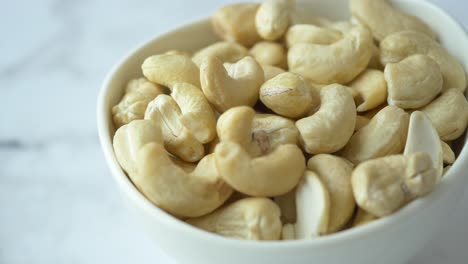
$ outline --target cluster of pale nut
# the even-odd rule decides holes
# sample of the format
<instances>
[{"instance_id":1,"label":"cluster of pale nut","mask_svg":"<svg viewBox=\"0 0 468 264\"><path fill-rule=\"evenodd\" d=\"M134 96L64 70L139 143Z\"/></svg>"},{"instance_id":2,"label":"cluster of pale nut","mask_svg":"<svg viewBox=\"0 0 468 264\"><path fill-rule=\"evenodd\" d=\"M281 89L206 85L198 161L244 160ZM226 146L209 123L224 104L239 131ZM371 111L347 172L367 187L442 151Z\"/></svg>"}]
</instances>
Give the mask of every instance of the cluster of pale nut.
<instances>
[{"instance_id":1,"label":"cluster of pale nut","mask_svg":"<svg viewBox=\"0 0 468 264\"><path fill-rule=\"evenodd\" d=\"M293 2L288 0L268 0L261 4L236 4L223 7L212 18L214 32L224 40L196 52L193 56L181 51L172 51L147 58L142 64L143 78L130 81L124 97L113 109L114 122L118 129L113 140L117 159L137 188L157 206L192 225L224 236L254 240L301 239L330 234L366 223L393 213L411 201L432 191L456 156L448 143L463 135L468 121L468 104L463 94L466 87L466 74L461 64L439 44L430 28L419 19L399 11L383 0L350 0L350 7L357 24L316 19L314 24L299 19L295 16Z\"/></svg>"}]
</instances>

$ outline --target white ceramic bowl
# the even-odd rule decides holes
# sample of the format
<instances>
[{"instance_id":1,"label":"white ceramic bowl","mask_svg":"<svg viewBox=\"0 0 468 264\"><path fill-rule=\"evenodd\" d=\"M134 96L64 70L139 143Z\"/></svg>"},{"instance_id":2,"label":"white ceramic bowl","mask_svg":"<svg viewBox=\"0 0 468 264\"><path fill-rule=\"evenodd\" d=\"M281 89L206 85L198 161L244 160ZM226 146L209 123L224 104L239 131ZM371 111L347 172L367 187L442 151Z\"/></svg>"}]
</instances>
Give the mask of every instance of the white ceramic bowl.
<instances>
[{"instance_id":1,"label":"white ceramic bowl","mask_svg":"<svg viewBox=\"0 0 468 264\"><path fill-rule=\"evenodd\" d=\"M371 264L393 264L404 263L417 253L436 232L440 224L454 208L465 190L468 180L465 174L468 169L468 149L464 147L455 164L434 192L426 197L418 200L391 216L358 228L317 239L286 242L257 242L229 239L196 229L174 218L152 204L135 188L117 163L112 147L112 138L115 130L111 120L111 107L119 101L128 80L141 76L140 65L146 57L173 49L194 51L215 41L216 37L211 32L209 20L204 20L183 27L149 41L133 51L114 67L103 84L98 104L97 113L99 136L106 160L129 208L138 215L147 228L148 232L166 253L181 263L252 264L316 263L339 264L348 263ZM394 5L425 20L439 36L443 45L463 63L464 67L468 70L468 38L462 27L442 10L423 0L393 0ZM323 0L311 1L298 1L310 15L317 15L337 19L349 19L348 0Z\"/></svg>"}]
</instances>

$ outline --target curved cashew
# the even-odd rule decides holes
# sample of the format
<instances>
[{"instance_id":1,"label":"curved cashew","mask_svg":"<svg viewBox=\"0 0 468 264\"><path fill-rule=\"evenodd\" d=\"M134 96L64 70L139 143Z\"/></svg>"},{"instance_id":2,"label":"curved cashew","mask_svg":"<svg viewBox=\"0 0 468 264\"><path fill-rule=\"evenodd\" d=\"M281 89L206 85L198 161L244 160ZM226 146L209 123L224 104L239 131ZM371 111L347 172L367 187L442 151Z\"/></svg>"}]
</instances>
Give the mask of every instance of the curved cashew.
<instances>
[{"instance_id":1,"label":"curved cashew","mask_svg":"<svg viewBox=\"0 0 468 264\"><path fill-rule=\"evenodd\" d=\"M234 189L241 192L252 196L269 197L282 195L290 191L296 186L303 174L305 169L305 159L301 151L297 146L292 144L280 145L270 153L260 157L252 158L240 144L228 141L226 142L221 141L216 147L215 152L217 166L224 180L230 184Z\"/></svg>"},{"instance_id":2,"label":"curved cashew","mask_svg":"<svg viewBox=\"0 0 468 264\"><path fill-rule=\"evenodd\" d=\"M225 62L233 63L238 61L249 54L249 51L243 46L234 42L230 42L224 41L222 42L217 42L202 49L198 51L193 55L192 59L196 65L200 67L204 59L211 56L215 56L219 59L224 63Z\"/></svg>"},{"instance_id":3,"label":"curved cashew","mask_svg":"<svg viewBox=\"0 0 468 264\"><path fill-rule=\"evenodd\" d=\"M352 15L361 23L369 27L377 40L380 41L390 34L401 31L408 30L412 30L421 32L434 39L436 38L435 33L431 30L429 26L420 19L414 16L405 13L395 8L389 4L387 0L351 0L350 5Z\"/></svg>"},{"instance_id":4,"label":"curved cashew","mask_svg":"<svg viewBox=\"0 0 468 264\"><path fill-rule=\"evenodd\" d=\"M317 174L328 191L330 198L330 212L328 226L325 233L329 234L334 233L342 229L352 217L355 209L355 203L351 183L351 178L353 167L341 158L327 154L321 154L311 157L307 164L307 168Z\"/></svg>"},{"instance_id":5,"label":"curved cashew","mask_svg":"<svg viewBox=\"0 0 468 264\"><path fill-rule=\"evenodd\" d=\"M301 76L290 72L285 72L264 83L260 89L260 99L262 103L274 112L280 115L291 118L300 118L304 116L312 109L319 105L313 105L314 101L307 83Z\"/></svg>"},{"instance_id":6,"label":"curved cashew","mask_svg":"<svg viewBox=\"0 0 468 264\"><path fill-rule=\"evenodd\" d=\"M407 156L401 155L389 156L368 161L361 164L353 171L352 178L352 185L357 204L366 211L378 217L383 217L396 211L409 202L432 191L437 183L437 173L432 163L430 156L426 153L418 153Z\"/></svg>"},{"instance_id":7,"label":"curved cashew","mask_svg":"<svg viewBox=\"0 0 468 264\"><path fill-rule=\"evenodd\" d=\"M454 163L456 158L454 153L451 147L446 142L442 141L441 140L441 144L443 155L443 163L446 164L450 165Z\"/></svg>"},{"instance_id":8,"label":"curved cashew","mask_svg":"<svg viewBox=\"0 0 468 264\"><path fill-rule=\"evenodd\" d=\"M182 114L180 121L193 135L200 143L205 144L211 142L216 136L216 122L215 115L210 105L202 92L199 88L187 83L179 83L174 86L171 95L172 97L179 107Z\"/></svg>"},{"instance_id":9,"label":"curved cashew","mask_svg":"<svg viewBox=\"0 0 468 264\"><path fill-rule=\"evenodd\" d=\"M230 42L236 42L242 45L249 47L262 39L257 32L255 25L255 17L260 4L248 3L240 3L238 4L233 4L225 6L218 10L212 17L212 23L214 32L221 38Z\"/></svg>"},{"instance_id":10,"label":"curved cashew","mask_svg":"<svg viewBox=\"0 0 468 264\"><path fill-rule=\"evenodd\" d=\"M441 142L438 134L436 130L431 123L429 119L424 113L419 111L416 111L411 114L410 119L407 139L404 151L404 155L408 155L419 152L424 152L430 155L435 169L436 169L438 178L439 180L441 178L443 169L443 154Z\"/></svg>"},{"instance_id":11,"label":"curved cashew","mask_svg":"<svg viewBox=\"0 0 468 264\"><path fill-rule=\"evenodd\" d=\"M182 122L184 116L181 112L179 106L173 98L167 95L160 95L149 104L145 114L145 119L154 121L161 125L164 139L164 144L168 151L184 161L193 162L200 160L204 155L204 147L202 143L198 141L190 131L186 128ZM186 123L193 122L189 116L184 118ZM198 127L201 125L192 125Z\"/></svg>"},{"instance_id":12,"label":"curved cashew","mask_svg":"<svg viewBox=\"0 0 468 264\"><path fill-rule=\"evenodd\" d=\"M202 64L200 68L200 77L203 91L209 102L215 107L217 111L221 113L233 107L242 105L253 106L258 99L258 92L260 87L264 81L264 72L260 65L251 57L246 57L234 64L227 63L223 66L222 62L215 57L208 57Z\"/></svg>"},{"instance_id":13,"label":"curved cashew","mask_svg":"<svg viewBox=\"0 0 468 264\"><path fill-rule=\"evenodd\" d=\"M370 121L370 119L364 116L357 115L356 118L356 123L354 131L360 130L362 128L367 125Z\"/></svg>"},{"instance_id":14,"label":"curved cashew","mask_svg":"<svg viewBox=\"0 0 468 264\"><path fill-rule=\"evenodd\" d=\"M292 224L296 222L297 217L296 216L296 200L295 202L296 191L294 190L292 191L287 193L283 195L274 197L273 200L279 207L281 210L281 217L282 223L288 223Z\"/></svg>"},{"instance_id":15,"label":"curved cashew","mask_svg":"<svg viewBox=\"0 0 468 264\"><path fill-rule=\"evenodd\" d=\"M428 56L438 63L444 80L444 84L443 91L452 88L456 88L462 92L465 91L467 85L466 74L463 67L456 58L451 55L447 50L434 40L427 36L421 33L413 31L401 31L388 36L380 43L381 55L381 61L383 65L390 63L395 63L400 61L413 54L423 54Z\"/></svg>"},{"instance_id":16,"label":"curved cashew","mask_svg":"<svg viewBox=\"0 0 468 264\"><path fill-rule=\"evenodd\" d=\"M280 219L280 210L277 205L267 198L246 198L223 207L208 215L197 218L187 220L187 223L197 227L223 236L241 239L252 240L276 240L280 239L282 229L282 225Z\"/></svg>"},{"instance_id":17,"label":"curved cashew","mask_svg":"<svg viewBox=\"0 0 468 264\"><path fill-rule=\"evenodd\" d=\"M189 173L175 164L168 155L162 144L156 143L149 143L144 146L138 151L137 160L138 173L131 176L132 180L145 196L159 207L172 214L179 217L196 217L204 215L211 212L220 206L228 199L233 190L221 179L215 164L214 155L208 155L201 160L193 171Z\"/></svg>"},{"instance_id":18,"label":"curved cashew","mask_svg":"<svg viewBox=\"0 0 468 264\"><path fill-rule=\"evenodd\" d=\"M387 84L385 81L383 72L377 70L367 69L348 85L354 90L357 91L359 95L356 99L357 109L358 112L364 112L375 108L385 102L387 98Z\"/></svg>"},{"instance_id":19,"label":"curved cashew","mask_svg":"<svg viewBox=\"0 0 468 264\"><path fill-rule=\"evenodd\" d=\"M421 109L431 120L433 125L436 129L441 139L445 141L448 141L456 139L464 133L467 127L468 119L468 103L463 93L458 89L450 89L446 91L439 97Z\"/></svg>"},{"instance_id":20,"label":"curved cashew","mask_svg":"<svg viewBox=\"0 0 468 264\"><path fill-rule=\"evenodd\" d=\"M200 88L200 71L196 64L188 57L184 55L170 54L161 54L149 57L144 61L141 67L144 76L150 81L167 87L171 90L175 84L184 82L192 84Z\"/></svg>"},{"instance_id":21,"label":"curved cashew","mask_svg":"<svg viewBox=\"0 0 468 264\"><path fill-rule=\"evenodd\" d=\"M409 116L406 112L399 108L394 106L387 106L377 113L368 124L356 132L351 138L348 143L341 152L341 156L351 161L356 165L364 161L394 154L398 154L402 152L405 146L409 122Z\"/></svg>"},{"instance_id":22,"label":"curved cashew","mask_svg":"<svg viewBox=\"0 0 468 264\"><path fill-rule=\"evenodd\" d=\"M391 63L386 65L384 75L388 85L388 104L397 106L404 109L415 109L424 106L430 102L441 92L443 85L443 78L439 66L436 61L425 55L418 54L410 56L395 64Z\"/></svg>"},{"instance_id":23,"label":"curved cashew","mask_svg":"<svg viewBox=\"0 0 468 264\"><path fill-rule=\"evenodd\" d=\"M307 24L298 24L290 27L285 36L286 46L290 48L298 43L306 43L328 45L336 42L342 38L342 33L339 31L333 29L320 27L318 26Z\"/></svg>"},{"instance_id":24,"label":"curved cashew","mask_svg":"<svg viewBox=\"0 0 468 264\"><path fill-rule=\"evenodd\" d=\"M118 129L115 134L113 140L113 146L116 157L119 163L123 169L129 176L137 173L138 169L136 165L138 151L145 145L152 142L161 143L163 142L163 138L161 128L154 122L146 120L134 120Z\"/></svg>"},{"instance_id":25,"label":"curved cashew","mask_svg":"<svg viewBox=\"0 0 468 264\"><path fill-rule=\"evenodd\" d=\"M159 95L164 93L164 88L156 84L150 82L144 78L140 78L138 79L134 79L128 82L125 94L122 98L120 102L112 108L112 110L114 125L118 128L134 120L143 119L146 108L149 102Z\"/></svg>"},{"instance_id":26,"label":"curved cashew","mask_svg":"<svg viewBox=\"0 0 468 264\"><path fill-rule=\"evenodd\" d=\"M271 79L272 79L278 75L285 72L286 71L280 68L269 65L261 65L262 68L264 72L264 78L265 82Z\"/></svg>"},{"instance_id":27,"label":"curved cashew","mask_svg":"<svg viewBox=\"0 0 468 264\"><path fill-rule=\"evenodd\" d=\"M326 153L332 153L337 151L344 147L352 135L354 130L356 119L356 107L353 99L351 95L345 87L337 84L322 88L320 93L321 105L318 111L311 116L301 119L296 122L296 126L300 133L300 140L306 152L311 154Z\"/></svg>"},{"instance_id":28,"label":"curved cashew","mask_svg":"<svg viewBox=\"0 0 468 264\"><path fill-rule=\"evenodd\" d=\"M256 61L262 65L269 65L278 67L283 69L287 68L287 57L285 48L281 44L274 42L263 41L257 43L250 49L250 53L256 60Z\"/></svg>"},{"instance_id":29,"label":"curved cashew","mask_svg":"<svg viewBox=\"0 0 468 264\"><path fill-rule=\"evenodd\" d=\"M292 46L288 52L288 64L291 72L297 73L307 78L316 83L323 84L339 83L344 84L352 80L366 68L372 56L372 50L373 40L370 32L367 28L360 26L356 26L340 40L330 45L321 45L306 43L299 43Z\"/></svg>"},{"instance_id":30,"label":"curved cashew","mask_svg":"<svg viewBox=\"0 0 468 264\"><path fill-rule=\"evenodd\" d=\"M290 0L267 0L261 4L257 12L255 19L256 30L262 38L272 41L276 40L280 38L284 35L288 28L290 23L290 16L291 10L293 6L294 1Z\"/></svg>"},{"instance_id":31,"label":"curved cashew","mask_svg":"<svg viewBox=\"0 0 468 264\"><path fill-rule=\"evenodd\" d=\"M299 184L296 191L297 217L297 221L295 225L295 239L303 239L321 236L326 234L328 229L330 210L330 199L328 191L325 185L316 174L310 171L306 171L305 175Z\"/></svg>"},{"instance_id":32,"label":"curved cashew","mask_svg":"<svg viewBox=\"0 0 468 264\"><path fill-rule=\"evenodd\" d=\"M357 211L355 218L353 222L352 227L356 227L364 225L369 223L373 221L378 219L377 217L371 214L360 208Z\"/></svg>"}]
</instances>

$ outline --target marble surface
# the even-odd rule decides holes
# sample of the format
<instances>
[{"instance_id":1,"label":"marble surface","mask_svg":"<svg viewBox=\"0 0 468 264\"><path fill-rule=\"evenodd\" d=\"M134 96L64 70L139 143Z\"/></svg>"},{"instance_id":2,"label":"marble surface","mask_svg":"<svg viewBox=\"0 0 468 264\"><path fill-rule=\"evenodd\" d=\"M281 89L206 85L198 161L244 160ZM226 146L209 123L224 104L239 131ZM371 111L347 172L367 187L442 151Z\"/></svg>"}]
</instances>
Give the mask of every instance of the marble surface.
<instances>
[{"instance_id":1,"label":"marble surface","mask_svg":"<svg viewBox=\"0 0 468 264\"><path fill-rule=\"evenodd\" d=\"M218 1L210 0L189 1L109 0L18 0L2 2L0 10L0 87L1 91L0 118L0 263L11 264L34 263L174 263L164 255L123 207L100 150L96 133L95 116L95 102L100 84L109 68L130 49L148 38L183 24L206 16L229 0ZM409 263L413 264L466 263L468 256L468 193L458 211L447 217L445 225L431 243ZM433 0L468 26L466 15L468 2L455 0Z\"/></svg>"}]
</instances>

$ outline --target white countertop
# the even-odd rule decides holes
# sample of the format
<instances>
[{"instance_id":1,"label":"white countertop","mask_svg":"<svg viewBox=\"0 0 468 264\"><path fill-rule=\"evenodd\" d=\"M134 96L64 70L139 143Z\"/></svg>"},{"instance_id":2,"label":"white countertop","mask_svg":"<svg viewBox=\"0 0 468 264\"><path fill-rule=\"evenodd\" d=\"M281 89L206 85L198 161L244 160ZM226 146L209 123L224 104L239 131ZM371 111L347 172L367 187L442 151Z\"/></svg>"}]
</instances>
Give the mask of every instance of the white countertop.
<instances>
[{"instance_id":1,"label":"white countertop","mask_svg":"<svg viewBox=\"0 0 468 264\"><path fill-rule=\"evenodd\" d=\"M183 24L211 14L216 8L230 1L201 0L197 1L104 0L90 1L41 0L35 1L18 0L2 2L0 10L0 87L1 91L0 120L0 263L10 264L93 263L171 263L131 217L121 203L117 189L104 162L96 135L95 114L95 103L100 84L109 68L130 49L146 39ZM410 264L468 263L468 192L459 211L447 217L445 226L437 237ZM433 0L461 21L468 29L468 2L456 0Z\"/></svg>"}]
</instances>

